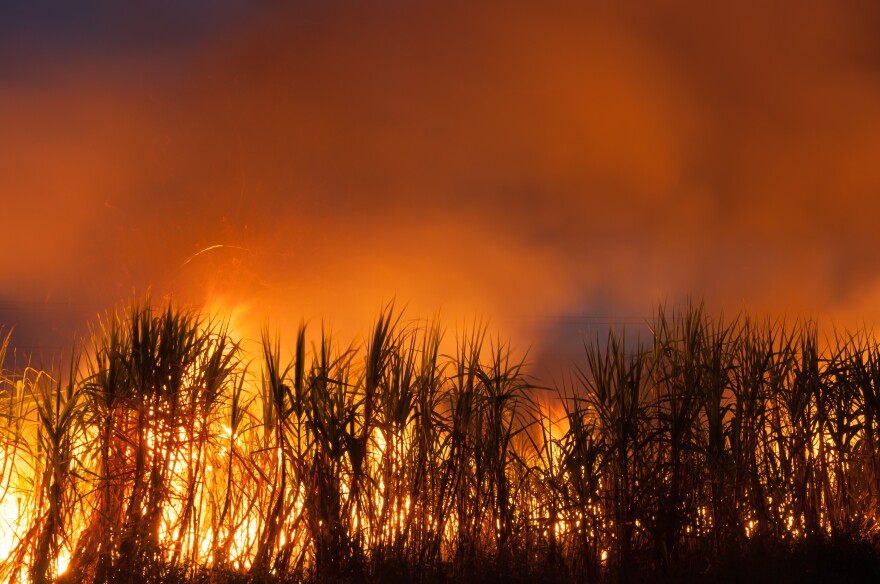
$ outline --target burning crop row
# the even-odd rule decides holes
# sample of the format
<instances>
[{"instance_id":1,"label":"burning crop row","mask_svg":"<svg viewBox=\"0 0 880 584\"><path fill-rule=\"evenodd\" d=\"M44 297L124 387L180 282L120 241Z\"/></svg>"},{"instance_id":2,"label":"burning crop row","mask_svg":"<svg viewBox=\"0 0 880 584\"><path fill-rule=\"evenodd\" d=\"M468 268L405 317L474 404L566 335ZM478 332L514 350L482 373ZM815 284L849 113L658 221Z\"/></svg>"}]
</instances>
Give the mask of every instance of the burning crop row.
<instances>
[{"instance_id":1,"label":"burning crop row","mask_svg":"<svg viewBox=\"0 0 880 584\"><path fill-rule=\"evenodd\" d=\"M67 582L314 579L318 580L449 577L464 581L479 575L544 574L589 581L667 569L686 557L710 558L757 537L788 543L839 533L875 538L880 490L880 346L871 334L841 335L821 345L814 325L711 319L698 308L655 315L649 344L635 349L617 334L585 344L585 366L554 391L536 387L507 347L478 326L458 338L454 355L442 355L440 323L407 322L390 307L381 313L363 346L346 346L321 329L312 339L301 326L288 352L267 332L257 353L249 355L221 321L195 311L146 303L106 318L63 380L30 368L3 372L0 414L0 577L10 581Z\"/></svg>"}]
</instances>

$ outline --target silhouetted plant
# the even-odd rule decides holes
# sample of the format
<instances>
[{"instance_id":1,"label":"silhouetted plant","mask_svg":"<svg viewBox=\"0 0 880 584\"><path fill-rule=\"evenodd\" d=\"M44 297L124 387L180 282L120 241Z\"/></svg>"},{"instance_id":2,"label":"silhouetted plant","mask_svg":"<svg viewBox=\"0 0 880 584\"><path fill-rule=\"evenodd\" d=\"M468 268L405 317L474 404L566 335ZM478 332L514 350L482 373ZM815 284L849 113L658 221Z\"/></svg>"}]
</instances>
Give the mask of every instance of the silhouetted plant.
<instances>
[{"instance_id":1,"label":"silhouetted plant","mask_svg":"<svg viewBox=\"0 0 880 584\"><path fill-rule=\"evenodd\" d=\"M452 355L442 355L443 335L439 322L406 321L393 305L384 307L363 344L344 345L322 326L311 339L301 324L289 352L281 337L264 333L258 353L252 360L222 321L168 304L156 307L147 301L101 319L91 339L62 372L50 374L27 367L0 374L0 577L9 581L64 582L284 581L481 580L635 581L650 576L713 573L709 564L735 553L806 549L823 541L852 550L877 538L880 494L880 345L867 330L820 340L815 323L709 319L701 305L657 312L644 345L628 343L622 331L585 341L584 360L564 385L553 390L539 389L506 342L490 337L481 324L458 336ZM0 362L7 362L8 336L2 336Z\"/></svg>"}]
</instances>

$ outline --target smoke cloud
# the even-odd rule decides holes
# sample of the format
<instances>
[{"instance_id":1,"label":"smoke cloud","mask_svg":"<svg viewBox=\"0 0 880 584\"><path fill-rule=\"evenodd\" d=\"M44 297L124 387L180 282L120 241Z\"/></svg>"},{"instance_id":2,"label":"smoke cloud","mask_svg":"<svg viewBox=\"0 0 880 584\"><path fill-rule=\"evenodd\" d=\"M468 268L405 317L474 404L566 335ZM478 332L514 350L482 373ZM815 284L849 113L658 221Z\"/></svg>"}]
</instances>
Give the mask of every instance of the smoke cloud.
<instances>
[{"instance_id":1,"label":"smoke cloud","mask_svg":"<svg viewBox=\"0 0 880 584\"><path fill-rule=\"evenodd\" d=\"M442 312L449 325L484 316L538 362L577 351L578 337L602 321L638 322L660 302L704 298L710 308L811 316L853 327L880 317L880 236L875 227L880 184L880 44L880 9L872 2L772 2L702 3L682 0L611 9L600 3L309 3L202 4L195 9L169 3L147 16L97 1L72 21L44 6L17 13L0 28L0 195L4 244L0 260L0 319L16 326L21 346L60 346L93 315L150 288L154 295L233 308L252 334L268 319L282 327L325 317L346 336L356 333L393 297L414 317Z\"/></svg>"}]
</instances>

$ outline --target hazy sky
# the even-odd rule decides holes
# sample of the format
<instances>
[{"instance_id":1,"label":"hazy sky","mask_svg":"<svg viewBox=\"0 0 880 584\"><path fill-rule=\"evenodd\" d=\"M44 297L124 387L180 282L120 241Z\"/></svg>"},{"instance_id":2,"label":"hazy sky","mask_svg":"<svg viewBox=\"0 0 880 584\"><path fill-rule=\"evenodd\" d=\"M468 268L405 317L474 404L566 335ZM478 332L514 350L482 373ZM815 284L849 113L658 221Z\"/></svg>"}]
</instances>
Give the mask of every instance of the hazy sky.
<instances>
[{"instance_id":1,"label":"hazy sky","mask_svg":"<svg viewBox=\"0 0 880 584\"><path fill-rule=\"evenodd\" d=\"M349 336L372 319L383 302L395 297L413 318L441 311L449 325L481 315L533 355L566 351L588 324L649 317L657 302L703 297L712 310L808 315L849 325L880 318L880 9L875 1L661 1L609 8L606 2L248 2L192 1L143 4L92 1L66 7L45 0L0 8L0 320L16 325L21 346L61 346L96 313L144 292L233 308L248 327L259 327L268 316L281 327L323 318Z\"/></svg>"}]
</instances>

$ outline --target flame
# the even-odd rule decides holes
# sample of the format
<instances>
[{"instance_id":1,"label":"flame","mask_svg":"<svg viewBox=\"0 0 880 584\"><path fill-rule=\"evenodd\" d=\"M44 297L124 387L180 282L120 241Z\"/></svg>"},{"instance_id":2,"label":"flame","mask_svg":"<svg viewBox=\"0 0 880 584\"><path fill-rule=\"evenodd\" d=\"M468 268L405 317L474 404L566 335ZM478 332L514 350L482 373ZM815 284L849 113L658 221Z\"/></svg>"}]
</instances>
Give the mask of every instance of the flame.
<instances>
[{"instance_id":1,"label":"flame","mask_svg":"<svg viewBox=\"0 0 880 584\"><path fill-rule=\"evenodd\" d=\"M297 559L308 569L318 561L320 537L345 531L350 548L364 554L393 547L413 536L413 517L425 531L437 536L441 560L453 559L463 538L500 545L510 520L500 512L478 520L470 505L482 493L491 497L501 489L478 474L474 460L468 457L459 470L462 479L448 490L455 493L439 507L407 487L413 479L410 463L421 447L416 418L366 410L366 389L339 378L351 418L334 430L345 434L346 451L319 450L317 410L298 414L290 406L284 425L264 420L266 400L261 371L243 372L237 377L243 396L237 405L221 400L211 408L196 402L184 414L172 408L171 399L148 401L150 407L121 409L116 435L121 461L127 465L141 454L144 466L161 470L160 506L154 534L164 562L248 570L260 559L261 546ZM623 536L641 544L663 525L657 508L641 514L615 515L614 498L618 493L620 468L571 458L571 433L579 415L598 441L598 408L586 407L573 415L557 404L536 402L530 412L534 417L513 440L502 461L501 480L521 481L506 503L524 518L519 528L531 530L530 536L570 553L579 548L594 566L620 562ZM37 379L33 374L18 381L4 406L21 412L20 427L4 428L0 450L0 557L18 559L3 575L24 578L35 559L33 526L41 522L50 509L45 494L55 476L40 448L23 445L38 444L43 421L36 413ZM804 537L813 519L819 529L829 534L836 518L828 500L844 481L830 472L821 492L816 493L817 518L799 513L793 493L743 491L744 501L756 500L771 517L745 505L735 527L750 538L776 529L795 539ZM99 473L95 444L100 442L97 428L90 428L72 435L69 481L81 481L82 500L64 509L64 534L52 551L52 577L67 572L76 562L76 542L87 530L96 505L96 490L85 478ZM835 437L827 426L800 443L801 454L815 465L837 466L847 477L852 469L835 444ZM684 510L677 535L685 542L703 541L717 528L715 510L703 497ZM197 362L183 372L179 392L195 391L203 379ZM442 464L453 455L452 429L447 428L432 456ZM582 474L594 480L573 506L572 485ZM671 473L665 469L653 477L630 477L634 488L649 479L668 487ZM341 503L336 511L320 515L324 488ZM155 511L144 498L131 512L147 522ZM267 529L267 517L273 505L280 509L278 531ZM135 489L150 487L127 482L120 493L122 499L135 500ZM791 416L783 413L779 424L793 433ZM783 456L783 447L773 444L764 456ZM474 457L478 446L464 442L467 456ZM143 423L142 443L137 443L136 423ZM486 427L480 427L473 440L486 438ZM326 472L330 487L314 479ZM275 490L283 473L286 480L284 491ZM857 514L855 518L866 523L873 519ZM441 408L437 416L453 415ZM515 474L526 468L526 479Z\"/></svg>"}]
</instances>

